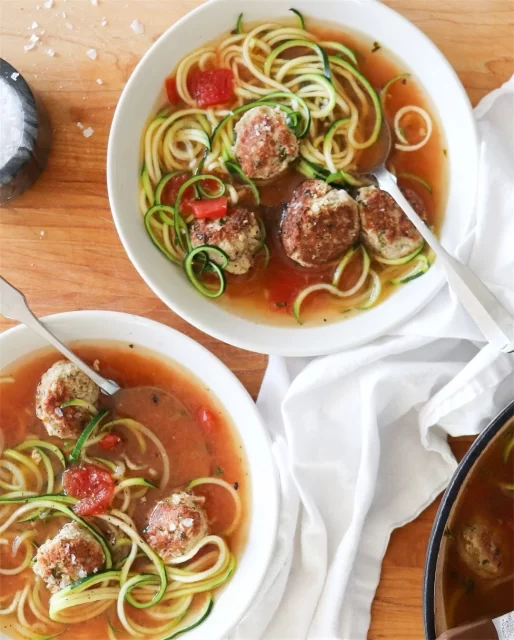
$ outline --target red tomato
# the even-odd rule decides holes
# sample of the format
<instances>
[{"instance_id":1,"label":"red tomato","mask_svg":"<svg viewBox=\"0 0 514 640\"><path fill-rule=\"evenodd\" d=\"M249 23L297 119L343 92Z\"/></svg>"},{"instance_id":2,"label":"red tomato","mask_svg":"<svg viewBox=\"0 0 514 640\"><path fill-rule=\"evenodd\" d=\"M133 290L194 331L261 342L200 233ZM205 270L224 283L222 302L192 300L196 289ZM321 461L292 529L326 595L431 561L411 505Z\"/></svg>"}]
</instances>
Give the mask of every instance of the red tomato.
<instances>
[{"instance_id":1,"label":"red tomato","mask_svg":"<svg viewBox=\"0 0 514 640\"><path fill-rule=\"evenodd\" d=\"M195 218L200 219L217 219L222 218L227 214L228 206L228 199L225 197L218 197L220 198L211 199L190 201L188 204L189 209Z\"/></svg>"},{"instance_id":2,"label":"red tomato","mask_svg":"<svg viewBox=\"0 0 514 640\"><path fill-rule=\"evenodd\" d=\"M188 172L184 172L170 179L166 185L161 196L161 202L167 205L174 206L180 187L191 177ZM181 212L189 213L188 208L189 203L195 199L195 192L194 187L189 187L183 195L181 207Z\"/></svg>"},{"instance_id":3,"label":"red tomato","mask_svg":"<svg viewBox=\"0 0 514 640\"><path fill-rule=\"evenodd\" d=\"M166 91L169 103L175 105L179 103L181 99L177 89L176 77L172 76L167 78L165 82Z\"/></svg>"},{"instance_id":4,"label":"red tomato","mask_svg":"<svg viewBox=\"0 0 514 640\"><path fill-rule=\"evenodd\" d=\"M100 442L100 447L107 450L111 450L121 442L121 438L117 435L113 434L107 434Z\"/></svg>"},{"instance_id":5,"label":"red tomato","mask_svg":"<svg viewBox=\"0 0 514 640\"><path fill-rule=\"evenodd\" d=\"M81 499L74 505L73 510L78 516L85 516L96 515L106 513L113 499L115 487L114 481L110 474L102 468L91 465L73 466L63 474L63 487L66 494Z\"/></svg>"},{"instance_id":6,"label":"red tomato","mask_svg":"<svg viewBox=\"0 0 514 640\"><path fill-rule=\"evenodd\" d=\"M212 411L205 407L200 407L197 412L197 418L202 427L207 433L211 433L217 430L217 423L216 418Z\"/></svg>"},{"instance_id":7,"label":"red tomato","mask_svg":"<svg viewBox=\"0 0 514 640\"><path fill-rule=\"evenodd\" d=\"M214 69L202 71L197 70L190 73L187 82L189 91L200 108L229 103L234 99L234 73L229 69Z\"/></svg>"}]
</instances>

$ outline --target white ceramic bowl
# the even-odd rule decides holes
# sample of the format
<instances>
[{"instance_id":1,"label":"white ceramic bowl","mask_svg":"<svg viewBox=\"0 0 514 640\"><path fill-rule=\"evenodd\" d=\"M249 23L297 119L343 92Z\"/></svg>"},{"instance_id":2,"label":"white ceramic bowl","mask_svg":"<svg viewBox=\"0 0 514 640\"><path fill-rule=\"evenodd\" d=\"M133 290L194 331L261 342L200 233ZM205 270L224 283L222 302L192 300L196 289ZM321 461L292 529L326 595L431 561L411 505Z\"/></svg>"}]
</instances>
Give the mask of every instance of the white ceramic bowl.
<instances>
[{"instance_id":1,"label":"white ceramic bowl","mask_svg":"<svg viewBox=\"0 0 514 640\"><path fill-rule=\"evenodd\" d=\"M42 320L60 338L66 342L77 340L115 340L142 346L173 360L189 370L216 395L235 424L247 456L251 485L251 515L246 546L238 562L238 568L230 582L217 599L211 615L199 628L187 634L187 640L221 640L237 624L255 599L269 565L275 542L277 531L279 500L277 475L271 451L269 437L254 402L236 377L214 356L202 346L180 333L156 322L132 315L101 311L81 311L54 315ZM19 326L0 335L0 370L20 358L46 345L38 336L25 327ZM0 632L0 639L8 639Z\"/></svg>"},{"instance_id":2,"label":"white ceramic bowl","mask_svg":"<svg viewBox=\"0 0 514 640\"><path fill-rule=\"evenodd\" d=\"M183 55L233 27L240 11L250 21L290 16L289 9L292 5L305 14L364 34L389 49L406 64L423 86L443 126L448 154L450 184L446 218L442 231L442 243L452 253L469 231L474 207L478 165L478 146L476 128L468 98L454 71L441 53L425 35L399 14L375 0L211 0L186 16L162 35L141 60L127 83L116 110L109 139L107 172L110 203L118 233L133 264L150 287L170 308L196 327L217 338L233 345L258 352L291 356L319 355L359 345L386 333L424 307L442 286L445 278L437 265L421 278L402 287L378 307L340 323L316 327L277 327L261 325L230 313L194 290L181 270L171 265L155 248L146 234L138 206L141 137L165 78L171 72Z\"/></svg>"}]
</instances>

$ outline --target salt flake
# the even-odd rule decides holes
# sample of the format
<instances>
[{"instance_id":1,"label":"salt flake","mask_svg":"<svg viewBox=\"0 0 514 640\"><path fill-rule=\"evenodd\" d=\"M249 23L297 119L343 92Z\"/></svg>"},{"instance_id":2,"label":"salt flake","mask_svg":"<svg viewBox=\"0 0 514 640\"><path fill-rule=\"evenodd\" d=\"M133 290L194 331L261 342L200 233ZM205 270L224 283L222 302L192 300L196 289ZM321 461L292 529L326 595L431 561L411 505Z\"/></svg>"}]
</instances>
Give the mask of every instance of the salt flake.
<instances>
[{"instance_id":1,"label":"salt flake","mask_svg":"<svg viewBox=\"0 0 514 640\"><path fill-rule=\"evenodd\" d=\"M107 20L104 16L101 21L101 26L104 27L107 25Z\"/></svg>"},{"instance_id":2,"label":"salt flake","mask_svg":"<svg viewBox=\"0 0 514 640\"><path fill-rule=\"evenodd\" d=\"M140 35L144 33L144 25L139 22L138 20L134 20L131 24L131 28L136 34Z\"/></svg>"},{"instance_id":3,"label":"salt flake","mask_svg":"<svg viewBox=\"0 0 514 640\"><path fill-rule=\"evenodd\" d=\"M96 49L90 48L92 49L87 50L86 54L90 59L95 60L96 60L97 56L97 52Z\"/></svg>"},{"instance_id":4,"label":"salt flake","mask_svg":"<svg viewBox=\"0 0 514 640\"><path fill-rule=\"evenodd\" d=\"M11 75L11 79L15 81L16 81L20 74L19 72L13 72Z\"/></svg>"},{"instance_id":5,"label":"salt flake","mask_svg":"<svg viewBox=\"0 0 514 640\"><path fill-rule=\"evenodd\" d=\"M98 78L96 81L97 84L99 85L103 85L103 83L102 79Z\"/></svg>"},{"instance_id":6,"label":"salt flake","mask_svg":"<svg viewBox=\"0 0 514 640\"><path fill-rule=\"evenodd\" d=\"M63 19L66 19L67 17L66 11L65 13L63 10L62 14L61 14Z\"/></svg>"},{"instance_id":7,"label":"salt flake","mask_svg":"<svg viewBox=\"0 0 514 640\"><path fill-rule=\"evenodd\" d=\"M39 40L39 36L35 35L37 34L32 34L30 38L30 42L35 43L37 43Z\"/></svg>"},{"instance_id":8,"label":"salt flake","mask_svg":"<svg viewBox=\"0 0 514 640\"><path fill-rule=\"evenodd\" d=\"M77 122L76 125L79 129L83 130L84 129L84 125L80 122Z\"/></svg>"},{"instance_id":9,"label":"salt flake","mask_svg":"<svg viewBox=\"0 0 514 640\"><path fill-rule=\"evenodd\" d=\"M35 22L32 22L30 29L32 29L33 30L38 28L38 23L34 21Z\"/></svg>"},{"instance_id":10,"label":"salt flake","mask_svg":"<svg viewBox=\"0 0 514 640\"><path fill-rule=\"evenodd\" d=\"M24 51L26 52L31 50L35 48L35 44L33 43L29 44L24 46Z\"/></svg>"},{"instance_id":11,"label":"salt flake","mask_svg":"<svg viewBox=\"0 0 514 640\"><path fill-rule=\"evenodd\" d=\"M53 7L53 0L45 0L44 5L45 8L50 9Z\"/></svg>"},{"instance_id":12,"label":"salt flake","mask_svg":"<svg viewBox=\"0 0 514 640\"><path fill-rule=\"evenodd\" d=\"M92 136L94 134L94 130L90 127L86 128L88 129L83 130L83 133L84 137L88 138Z\"/></svg>"},{"instance_id":13,"label":"salt flake","mask_svg":"<svg viewBox=\"0 0 514 640\"><path fill-rule=\"evenodd\" d=\"M91 0L91 4L94 6L98 6L98 0Z\"/></svg>"},{"instance_id":14,"label":"salt flake","mask_svg":"<svg viewBox=\"0 0 514 640\"><path fill-rule=\"evenodd\" d=\"M47 50L45 51L48 56L53 57L55 56L55 51L50 48L49 49L45 49Z\"/></svg>"},{"instance_id":15,"label":"salt flake","mask_svg":"<svg viewBox=\"0 0 514 640\"><path fill-rule=\"evenodd\" d=\"M73 30L73 25L70 23L66 23L66 27L71 30Z\"/></svg>"}]
</instances>

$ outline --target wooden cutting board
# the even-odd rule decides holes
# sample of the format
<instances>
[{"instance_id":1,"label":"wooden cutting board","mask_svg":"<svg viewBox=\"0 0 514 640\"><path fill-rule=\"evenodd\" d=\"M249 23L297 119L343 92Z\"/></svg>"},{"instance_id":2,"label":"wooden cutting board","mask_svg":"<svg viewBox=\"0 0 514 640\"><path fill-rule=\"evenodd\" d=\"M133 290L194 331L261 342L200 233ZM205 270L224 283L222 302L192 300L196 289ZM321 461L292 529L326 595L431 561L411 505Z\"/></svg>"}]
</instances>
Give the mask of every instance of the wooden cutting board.
<instances>
[{"instance_id":1,"label":"wooden cutting board","mask_svg":"<svg viewBox=\"0 0 514 640\"><path fill-rule=\"evenodd\" d=\"M109 210L105 179L106 149L110 124L119 95L137 61L157 37L176 20L202 3L198 0L98 0L96 6L89 0L45 0L21 0L0 0L0 55L18 68L46 104L53 124L53 150L47 170L37 184L17 201L0 209L0 273L25 292L35 313L43 315L78 309L109 309L144 315L178 329L205 345L233 370L253 396L257 395L267 358L229 347L197 331L168 310L152 293L132 267L117 236ZM386 0L388 4L419 26L440 48L457 71L474 105L486 94L506 81L513 72L513 0ZM436 507L432 506L410 525L394 533L384 563L382 578L373 607L370 639L414 640L422 637L421 588L425 550ZM135 19L144 25L144 34L138 36L129 26ZM33 33L40 37L33 50L23 51ZM95 130L91 138L84 137L76 122ZM0 329L7 329L12 323L0 318ZM469 439L457 445L461 454L469 444ZM86 52L93 48L98 56L93 61Z\"/></svg>"}]
</instances>

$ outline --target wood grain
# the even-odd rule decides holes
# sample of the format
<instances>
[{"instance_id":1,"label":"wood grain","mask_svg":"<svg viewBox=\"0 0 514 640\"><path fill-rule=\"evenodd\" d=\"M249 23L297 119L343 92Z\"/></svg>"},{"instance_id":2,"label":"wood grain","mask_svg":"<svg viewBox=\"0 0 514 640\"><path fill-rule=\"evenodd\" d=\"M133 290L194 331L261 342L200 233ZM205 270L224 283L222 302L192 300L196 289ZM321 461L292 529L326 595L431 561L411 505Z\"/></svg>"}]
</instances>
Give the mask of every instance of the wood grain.
<instances>
[{"instance_id":1,"label":"wood grain","mask_svg":"<svg viewBox=\"0 0 514 640\"><path fill-rule=\"evenodd\" d=\"M0 0L1 55L19 69L45 103L53 123L53 149L47 170L35 186L15 202L0 210L0 272L24 293L38 316L76 309L111 309L144 315L174 327L204 344L232 369L255 398L258 392L267 358L226 346L189 326L158 301L133 268L118 239L109 210L105 180L106 147L111 120L118 97L137 61L150 45L168 26L201 3L197 0L98 0L98 7L87 0L54 0L52 8L44 7L45 0ZM441 49L457 71L474 105L488 92L504 83L514 71L513 52L513 9L512 0L386 0L388 4L418 25ZM436 507L435 503L410 525L393 533L373 608L369 638L422 639L421 588L425 550ZM146 27L144 35L135 35L129 26L137 18ZM41 37L35 48L25 53L24 48L33 32ZM94 135L87 140L75 123L94 128ZM97 59L93 61L85 53L91 48L97 49ZM469 439L456 445L461 453L469 444ZM12 325L0 318L1 331ZM54 58L47 55L49 47L56 52ZM34 20L39 28L30 30ZM108 25L100 26L104 16Z\"/></svg>"}]
</instances>

